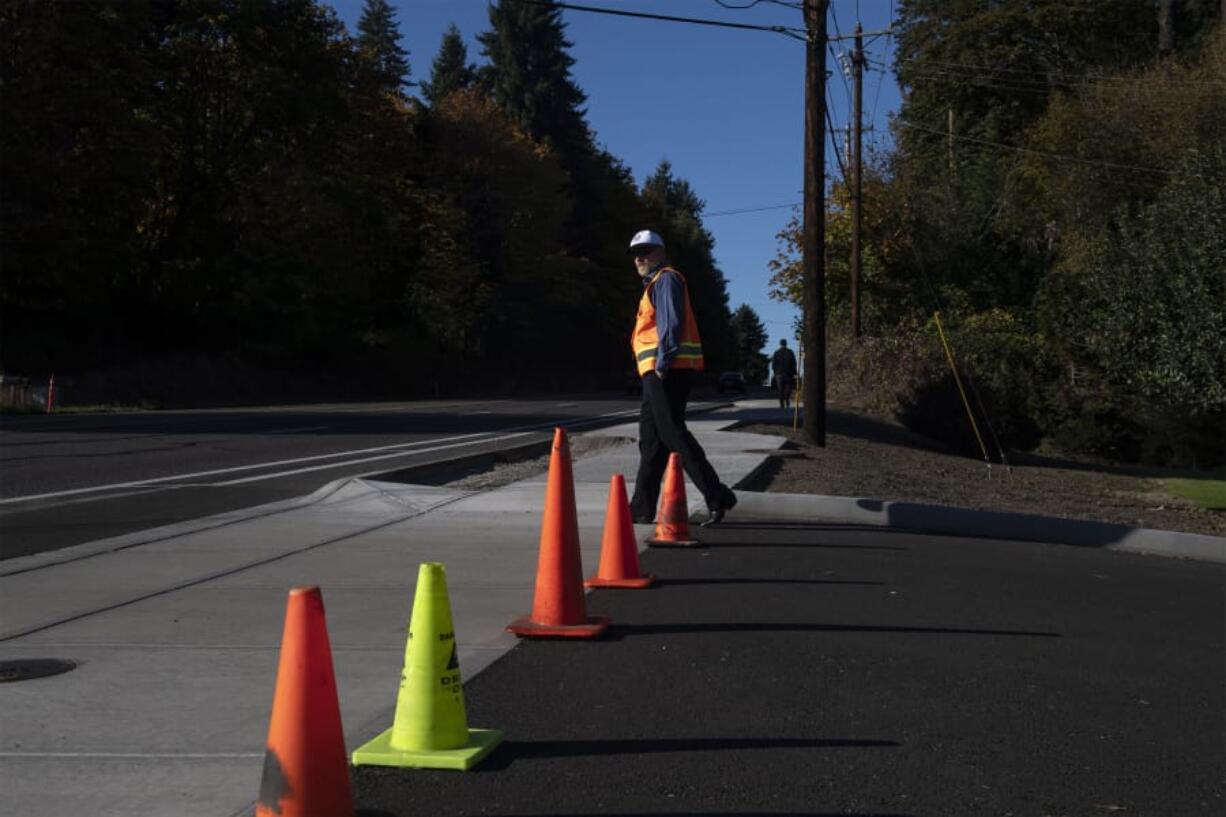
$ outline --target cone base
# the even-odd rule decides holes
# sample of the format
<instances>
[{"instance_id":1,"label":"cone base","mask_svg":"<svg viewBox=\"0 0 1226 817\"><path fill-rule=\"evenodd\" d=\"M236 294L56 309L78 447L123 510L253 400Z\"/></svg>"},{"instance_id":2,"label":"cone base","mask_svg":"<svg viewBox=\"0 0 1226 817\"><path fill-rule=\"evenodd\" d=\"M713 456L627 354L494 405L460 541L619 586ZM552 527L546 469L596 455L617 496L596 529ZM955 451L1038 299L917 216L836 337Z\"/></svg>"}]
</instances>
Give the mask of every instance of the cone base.
<instances>
[{"instance_id":1,"label":"cone base","mask_svg":"<svg viewBox=\"0 0 1226 817\"><path fill-rule=\"evenodd\" d=\"M639 589L649 587L654 581L654 576L645 573L644 576L619 579L608 579L595 576L586 579L584 583L585 587L592 588L598 587Z\"/></svg>"},{"instance_id":2,"label":"cone base","mask_svg":"<svg viewBox=\"0 0 1226 817\"><path fill-rule=\"evenodd\" d=\"M589 616L585 623L570 625L555 625L536 622L531 620L529 616L524 616L515 620L505 629L519 637L556 637L589 638L598 636L604 632L612 621L609 616Z\"/></svg>"},{"instance_id":3,"label":"cone base","mask_svg":"<svg viewBox=\"0 0 1226 817\"><path fill-rule=\"evenodd\" d=\"M446 750L399 750L391 746L392 729L390 728L353 752L352 761L355 766L363 765L414 768L468 770L477 764L502 741L502 731L489 729L468 729L468 744L459 748Z\"/></svg>"},{"instance_id":4,"label":"cone base","mask_svg":"<svg viewBox=\"0 0 1226 817\"><path fill-rule=\"evenodd\" d=\"M701 546L703 542L693 539L663 539L655 537L651 537L645 540L645 544L651 547L662 547L689 548Z\"/></svg>"}]
</instances>

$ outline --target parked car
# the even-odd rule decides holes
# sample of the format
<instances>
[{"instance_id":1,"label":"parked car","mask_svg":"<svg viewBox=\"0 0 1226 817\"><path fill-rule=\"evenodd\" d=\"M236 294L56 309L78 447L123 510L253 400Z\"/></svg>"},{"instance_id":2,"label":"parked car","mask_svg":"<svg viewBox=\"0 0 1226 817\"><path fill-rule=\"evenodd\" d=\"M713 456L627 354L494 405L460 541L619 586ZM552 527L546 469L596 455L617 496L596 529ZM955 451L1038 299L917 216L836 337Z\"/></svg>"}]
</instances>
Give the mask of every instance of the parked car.
<instances>
[{"instance_id":1,"label":"parked car","mask_svg":"<svg viewBox=\"0 0 1226 817\"><path fill-rule=\"evenodd\" d=\"M731 392L737 392L741 394L748 394L748 388L744 378L740 372L734 371L728 371L721 374L718 379L716 389L717 393L721 394L726 391Z\"/></svg>"}]
</instances>

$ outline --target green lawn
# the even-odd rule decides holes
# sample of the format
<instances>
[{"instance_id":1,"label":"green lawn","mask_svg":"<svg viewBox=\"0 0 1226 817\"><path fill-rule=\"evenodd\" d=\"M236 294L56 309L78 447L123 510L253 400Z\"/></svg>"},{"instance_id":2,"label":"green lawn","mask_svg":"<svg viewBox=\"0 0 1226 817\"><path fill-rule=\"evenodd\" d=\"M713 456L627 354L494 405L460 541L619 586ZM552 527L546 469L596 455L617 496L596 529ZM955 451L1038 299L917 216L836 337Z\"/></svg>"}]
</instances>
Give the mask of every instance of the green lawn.
<instances>
[{"instance_id":1,"label":"green lawn","mask_svg":"<svg viewBox=\"0 0 1226 817\"><path fill-rule=\"evenodd\" d=\"M1226 511L1226 479L1210 479L1172 478L1162 480L1163 487L1167 492L1192 501L1209 510L1218 511Z\"/></svg>"}]
</instances>

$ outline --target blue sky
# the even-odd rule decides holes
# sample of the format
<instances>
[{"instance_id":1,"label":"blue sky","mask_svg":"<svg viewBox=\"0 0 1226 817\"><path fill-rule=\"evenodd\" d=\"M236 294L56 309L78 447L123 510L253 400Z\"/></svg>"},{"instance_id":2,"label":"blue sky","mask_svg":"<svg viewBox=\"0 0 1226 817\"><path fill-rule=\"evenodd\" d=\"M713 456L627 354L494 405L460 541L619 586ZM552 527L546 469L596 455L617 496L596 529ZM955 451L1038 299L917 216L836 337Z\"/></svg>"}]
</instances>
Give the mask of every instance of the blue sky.
<instances>
[{"instance_id":1,"label":"blue sky","mask_svg":"<svg viewBox=\"0 0 1226 817\"><path fill-rule=\"evenodd\" d=\"M769 350L783 337L791 338L796 309L768 298L769 262L778 253L777 235L792 215L789 208L717 216L726 211L800 204L803 181L804 43L781 34L618 17L568 10L562 12L574 59L573 78L588 96L587 118L602 145L625 162L640 184L664 158L671 162L676 175L689 181L706 204L705 224L714 237L717 262L727 278L731 308L747 303L757 312L770 334ZM392 0L415 80L427 79L445 29L453 21L466 39L471 62L483 63L476 35L489 29L487 0ZM574 0L580 5L753 24L804 27L800 11L772 0L762 0L748 9L726 9L714 0ZM899 92L892 73L879 70L892 62L893 39L884 36L865 41L866 54L872 62L864 78L864 99L866 142L888 140L887 115L899 108ZM852 33L858 18L867 33L889 27L895 0L832 0L827 33ZM828 98L836 128L850 121L850 82L828 52ZM325 0L353 32L361 12L363 0ZM851 52L851 41L832 44L833 52ZM828 173L838 172L827 141ZM754 0L723 0L728 5L749 5Z\"/></svg>"}]
</instances>

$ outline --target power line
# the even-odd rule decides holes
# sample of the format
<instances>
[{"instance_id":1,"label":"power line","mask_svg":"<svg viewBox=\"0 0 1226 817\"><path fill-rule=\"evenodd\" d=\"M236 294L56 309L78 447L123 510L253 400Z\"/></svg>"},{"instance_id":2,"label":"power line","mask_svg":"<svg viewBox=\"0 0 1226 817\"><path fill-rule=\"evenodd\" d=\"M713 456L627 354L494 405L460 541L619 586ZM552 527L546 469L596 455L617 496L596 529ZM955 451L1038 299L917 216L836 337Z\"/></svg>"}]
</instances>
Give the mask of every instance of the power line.
<instances>
[{"instance_id":1,"label":"power line","mask_svg":"<svg viewBox=\"0 0 1226 817\"><path fill-rule=\"evenodd\" d=\"M827 49L830 54L839 68L838 73L844 86L845 96L850 97L850 89L847 83L847 80L844 61L841 54L834 51L833 46L828 44Z\"/></svg>"},{"instance_id":2,"label":"power line","mask_svg":"<svg viewBox=\"0 0 1226 817\"><path fill-rule=\"evenodd\" d=\"M851 93L847 81L844 62L840 55L835 53L832 43L837 40L842 39L842 32L837 18L836 3L832 2L829 5L830 12L835 31L835 37L828 39L827 48L830 54L833 58L839 69L839 74L844 86L845 93L845 97L850 99Z\"/></svg>"},{"instance_id":3,"label":"power line","mask_svg":"<svg viewBox=\"0 0 1226 817\"><path fill-rule=\"evenodd\" d=\"M1195 86L1226 87L1226 80L1171 79L1155 76L1136 78L1082 75L1066 72L1047 72L1016 69L1002 69L941 61L916 57L901 60L921 69L914 76L932 79L944 77L969 76L985 81L1027 87L1049 89L1054 87L1074 89L1090 85L1101 85L1111 87L1117 84L1138 85L1167 84L1181 87L1191 85ZM869 62L882 71L890 70L890 66L885 62L870 58ZM1023 75L1016 77L998 75L1003 73ZM1053 79L1060 76L1073 78L1065 80ZM1037 79L1027 79L1030 75Z\"/></svg>"},{"instance_id":4,"label":"power line","mask_svg":"<svg viewBox=\"0 0 1226 817\"><path fill-rule=\"evenodd\" d=\"M826 105L826 117L830 132L830 139L835 157L841 174L844 186L849 188L849 177L841 156L838 145L834 142L834 133L835 129L830 116L830 106Z\"/></svg>"},{"instance_id":5,"label":"power line","mask_svg":"<svg viewBox=\"0 0 1226 817\"><path fill-rule=\"evenodd\" d=\"M860 36L870 41L878 37L891 35L893 32L892 28L887 28L874 31L861 32ZM836 41L855 38L856 34L848 34L832 37L827 37L828 41Z\"/></svg>"},{"instance_id":6,"label":"power line","mask_svg":"<svg viewBox=\"0 0 1226 817\"><path fill-rule=\"evenodd\" d=\"M700 18L695 18L627 11L546 0L500 0L504 2L509 2L616 16L746 30L762 31L781 34L807 43L809 35L805 28L780 25L755 25ZM872 38L893 33L888 29L862 33L862 37ZM774 0L768 0L781 6L800 9L802 5ZM855 35L842 35L827 38L828 42L851 38ZM752 4L741 8L752 8ZM725 6L729 8L739 8L734 6Z\"/></svg>"},{"instance_id":7,"label":"power line","mask_svg":"<svg viewBox=\"0 0 1226 817\"><path fill-rule=\"evenodd\" d=\"M1075 89L1076 85L1061 81L1046 82L1038 80L1018 79L988 75L968 74L937 68L927 68L929 69L909 72L909 76L941 82L970 82L1012 90L1030 92L1049 93L1056 88Z\"/></svg>"},{"instance_id":8,"label":"power line","mask_svg":"<svg viewBox=\"0 0 1226 817\"><path fill-rule=\"evenodd\" d=\"M1059 89L1057 86L1040 86L1015 84L1005 81L998 81L988 77L959 77L954 75L914 73L910 77L936 83L944 83L946 87L971 88L976 88L988 90L1003 94L1031 94L1046 98Z\"/></svg>"},{"instance_id":9,"label":"power line","mask_svg":"<svg viewBox=\"0 0 1226 817\"><path fill-rule=\"evenodd\" d=\"M841 36L841 27L839 24L837 16L837 3L832 1L828 6L832 21L834 25L836 37Z\"/></svg>"},{"instance_id":10,"label":"power line","mask_svg":"<svg viewBox=\"0 0 1226 817\"><path fill-rule=\"evenodd\" d=\"M773 205L758 207L733 209L702 214L704 218L745 214L777 210L781 209L799 207L803 202L795 202L797 203Z\"/></svg>"},{"instance_id":11,"label":"power line","mask_svg":"<svg viewBox=\"0 0 1226 817\"><path fill-rule=\"evenodd\" d=\"M1173 171L1103 162L1007 145L955 134L954 138L988 145L1019 152L1032 153L1054 159L1075 161L1087 164L1118 169L1130 169L1170 175ZM703 218L718 217L764 212L799 207L803 202L730 209L702 214ZM898 118L897 122L902 126L935 134L944 137L948 136L947 132L915 125ZM839 169L846 183L846 173L839 158ZM836 130L831 123L830 130ZM840 155L835 151L836 159Z\"/></svg>"},{"instance_id":12,"label":"power line","mask_svg":"<svg viewBox=\"0 0 1226 817\"><path fill-rule=\"evenodd\" d=\"M885 84L885 72L882 70L874 96L874 100L872 108L872 112L869 122L875 122L875 116L882 86ZM894 24L894 0L890 0L890 7L889 26L892 31ZM887 35L884 56L888 57L890 46L890 39L892 35Z\"/></svg>"},{"instance_id":13,"label":"power line","mask_svg":"<svg viewBox=\"0 0 1226 817\"><path fill-rule=\"evenodd\" d=\"M746 4L741 5L728 3L723 0L713 0L719 5L728 9L743 10L752 8L764 2L770 3L798 10L803 8L802 4L797 2L788 2L785 0L753 0Z\"/></svg>"},{"instance_id":14,"label":"power line","mask_svg":"<svg viewBox=\"0 0 1226 817\"><path fill-rule=\"evenodd\" d=\"M1131 84L1137 82L1137 78L1105 75L1064 71L1012 68L1007 68L941 61L925 57L913 57L902 60L906 62L931 64L966 70L1013 74L1019 74L1042 77L1049 82L1051 77L1069 77L1073 79L1058 84L1075 85L1082 82L1099 83L1126 83ZM1226 81L1209 79L1203 80L1180 79L1178 80L1162 80L1176 84L1184 85L1191 84L1200 84L1218 86L1226 85Z\"/></svg>"},{"instance_id":15,"label":"power line","mask_svg":"<svg viewBox=\"0 0 1226 817\"><path fill-rule=\"evenodd\" d=\"M807 34L805 29L779 25L757 25L696 18L683 17L636 12L544 0L503 0L522 4L634 18L656 20L736 29L761 31L781 34L807 42Z\"/></svg>"},{"instance_id":16,"label":"power line","mask_svg":"<svg viewBox=\"0 0 1226 817\"><path fill-rule=\"evenodd\" d=\"M828 137L830 141L832 152L836 160L838 169L846 185L848 177L846 171L843 166L841 149L835 140L835 132L844 133L844 128L837 126L837 115L832 119L833 107L828 85L825 90L825 115L827 123Z\"/></svg>"},{"instance_id":17,"label":"power line","mask_svg":"<svg viewBox=\"0 0 1226 817\"><path fill-rule=\"evenodd\" d=\"M943 71L937 67L926 72L918 71L910 74L910 78L932 81L938 83L945 83L947 87L978 88L986 89L1002 94L1023 94L1032 95L1045 100L1058 90L1076 91L1079 86L1059 81L1045 83L1035 80L1014 79L1003 77L976 75L965 76L951 71ZM1159 82L1167 82L1163 80L1155 80Z\"/></svg>"},{"instance_id":18,"label":"power line","mask_svg":"<svg viewBox=\"0 0 1226 817\"><path fill-rule=\"evenodd\" d=\"M1156 77L1137 78L1087 74L1079 74L1071 72L1000 68L960 63L947 62L924 57L911 57L900 61L926 70L930 73L940 73L954 75L965 73L980 74L985 72L989 75L985 78L1003 82L1046 87L1057 87L1076 88L1086 84L1094 85L1141 84L1157 82L1180 86L1199 85L1214 87L1226 87L1226 81L1221 80L1171 79ZM1002 74L1016 74L1021 76L998 76ZM942 66L946 69L958 69L954 71L929 66ZM1066 77L1070 79L1055 79L1055 77ZM1038 79L1026 79L1034 76Z\"/></svg>"},{"instance_id":19,"label":"power line","mask_svg":"<svg viewBox=\"0 0 1226 817\"><path fill-rule=\"evenodd\" d=\"M1025 148L953 133L953 139L971 142L1058 160L1074 162L1094 166L1167 175L1172 175L1175 171L1167 169L1144 167L1084 158L1065 154L1058 154L1030 148ZM902 127L938 135L947 139L950 135L947 131L930 128L915 124L898 117L893 121Z\"/></svg>"}]
</instances>

